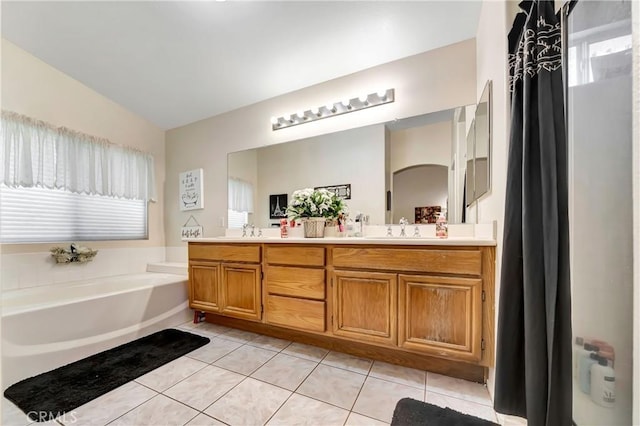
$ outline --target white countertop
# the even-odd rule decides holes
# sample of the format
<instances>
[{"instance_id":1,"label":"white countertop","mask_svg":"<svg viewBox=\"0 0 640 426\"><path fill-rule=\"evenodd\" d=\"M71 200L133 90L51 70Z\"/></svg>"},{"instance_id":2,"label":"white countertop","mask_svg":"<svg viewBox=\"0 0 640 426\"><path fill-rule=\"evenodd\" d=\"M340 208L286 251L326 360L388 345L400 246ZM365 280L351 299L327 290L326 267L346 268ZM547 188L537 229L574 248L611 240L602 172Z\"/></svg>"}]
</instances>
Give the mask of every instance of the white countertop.
<instances>
[{"instance_id":1,"label":"white countertop","mask_svg":"<svg viewBox=\"0 0 640 426\"><path fill-rule=\"evenodd\" d=\"M185 240L191 242L235 243L301 244L334 244L357 245L414 245L437 246L495 246L497 242L493 239L489 239L468 237L449 237L444 239L429 237L416 238L408 237L336 237L314 238L288 237L289 238L271 237L240 237L223 236L217 237L191 239Z\"/></svg>"}]
</instances>

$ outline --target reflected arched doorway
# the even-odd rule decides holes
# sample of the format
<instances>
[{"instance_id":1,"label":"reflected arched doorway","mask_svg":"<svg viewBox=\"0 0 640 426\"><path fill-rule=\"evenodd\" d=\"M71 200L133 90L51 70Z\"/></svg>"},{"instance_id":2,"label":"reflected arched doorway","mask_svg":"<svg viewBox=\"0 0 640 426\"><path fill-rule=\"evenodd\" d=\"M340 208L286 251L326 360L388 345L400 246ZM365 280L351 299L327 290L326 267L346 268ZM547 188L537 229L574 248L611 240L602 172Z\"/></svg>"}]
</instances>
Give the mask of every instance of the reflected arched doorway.
<instances>
[{"instance_id":1,"label":"reflected arched doorway","mask_svg":"<svg viewBox=\"0 0 640 426\"><path fill-rule=\"evenodd\" d=\"M421 207L440 206L446 208L448 195L448 169L446 166L433 164L423 164L409 167L399 170L393 173L392 182L392 209L393 215L392 219L393 223L397 223L402 217L406 218L411 223L415 223L415 207Z\"/></svg>"}]
</instances>

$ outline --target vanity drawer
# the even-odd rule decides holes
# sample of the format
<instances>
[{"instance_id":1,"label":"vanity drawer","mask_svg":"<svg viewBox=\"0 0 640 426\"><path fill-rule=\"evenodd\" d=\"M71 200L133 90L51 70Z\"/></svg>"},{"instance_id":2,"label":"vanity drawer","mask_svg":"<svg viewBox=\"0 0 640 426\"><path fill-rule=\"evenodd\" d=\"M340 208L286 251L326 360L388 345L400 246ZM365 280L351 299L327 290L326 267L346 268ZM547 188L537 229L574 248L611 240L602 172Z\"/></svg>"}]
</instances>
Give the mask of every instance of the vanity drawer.
<instances>
[{"instance_id":1,"label":"vanity drawer","mask_svg":"<svg viewBox=\"0 0 640 426\"><path fill-rule=\"evenodd\" d=\"M315 247L303 246L287 247L280 245L267 245L265 251L266 260L268 264L290 265L297 266L324 266L325 262L325 247Z\"/></svg>"},{"instance_id":2,"label":"vanity drawer","mask_svg":"<svg viewBox=\"0 0 640 426\"><path fill-rule=\"evenodd\" d=\"M268 293L281 295L314 299L325 299L325 273L324 269L317 269L293 267L267 266L266 271L266 285Z\"/></svg>"},{"instance_id":3,"label":"vanity drawer","mask_svg":"<svg viewBox=\"0 0 640 426\"><path fill-rule=\"evenodd\" d=\"M199 260L213 260L229 262L244 262L259 263L261 259L260 245L243 245L235 244L231 245L219 244L195 243L190 242L188 247L190 260L198 259Z\"/></svg>"},{"instance_id":4,"label":"vanity drawer","mask_svg":"<svg viewBox=\"0 0 640 426\"><path fill-rule=\"evenodd\" d=\"M324 302L271 295L267 295L265 314L266 322L271 324L319 332L325 331L325 304Z\"/></svg>"},{"instance_id":5,"label":"vanity drawer","mask_svg":"<svg viewBox=\"0 0 640 426\"><path fill-rule=\"evenodd\" d=\"M376 248L344 247L335 247L333 251L333 265L337 268L351 268L381 270L406 271L480 275L482 270L482 251L470 249L428 249Z\"/></svg>"}]
</instances>

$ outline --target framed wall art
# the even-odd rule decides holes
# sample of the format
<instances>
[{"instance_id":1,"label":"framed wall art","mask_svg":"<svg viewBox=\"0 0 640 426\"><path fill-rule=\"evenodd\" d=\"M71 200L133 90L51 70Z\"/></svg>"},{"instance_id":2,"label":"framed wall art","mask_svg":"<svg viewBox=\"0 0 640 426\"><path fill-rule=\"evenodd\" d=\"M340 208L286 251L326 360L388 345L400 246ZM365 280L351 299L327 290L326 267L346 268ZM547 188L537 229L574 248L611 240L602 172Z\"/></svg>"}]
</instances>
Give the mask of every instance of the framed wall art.
<instances>
[{"instance_id":1,"label":"framed wall art","mask_svg":"<svg viewBox=\"0 0 640 426\"><path fill-rule=\"evenodd\" d=\"M205 208L204 207L203 202L203 168L193 170L179 173L179 196L180 210L185 211Z\"/></svg>"},{"instance_id":2,"label":"framed wall art","mask_svg":"<svg viewBox=\"0 0 640 426\"><path fill-rule=\"evenodd\" d=\"M343 185L339 185L323 186L313 188L315 189L326 189L334 193L339 197L345 200L351 199L351 184L341 184Z\"/></svg>"}]
</instances>

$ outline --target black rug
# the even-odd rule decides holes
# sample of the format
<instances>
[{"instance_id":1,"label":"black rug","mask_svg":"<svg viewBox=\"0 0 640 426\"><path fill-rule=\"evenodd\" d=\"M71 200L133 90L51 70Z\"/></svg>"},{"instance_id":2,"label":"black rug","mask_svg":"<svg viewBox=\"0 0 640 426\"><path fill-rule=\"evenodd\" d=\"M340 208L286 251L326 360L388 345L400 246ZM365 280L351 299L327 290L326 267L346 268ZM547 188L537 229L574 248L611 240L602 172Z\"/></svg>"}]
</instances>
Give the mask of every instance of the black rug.
<instances>
[{"instance_id":1,"label":"black rug","mask_svg":"<svg viewBox=\"0 0 640 426\"><path fill-rule=\"evenodd\" d=\"M492 422L446 408L436 406L409 398L403 398L397 404L393 414L391 426L487 426L498 425Z\"/></svg>"},{"instance_id":2,"label":"black rug","mask_svg":"<svg viewBox=\"0 0 640 426\"><path fill-rule=\"evenodd\" d=\"M207 344L211 339L175 329L166 329L42 374L21 381L5 389L4 396L14 403L34 421L47 421L72 410L197 348Z\"/></svg>"}]
</instances>

